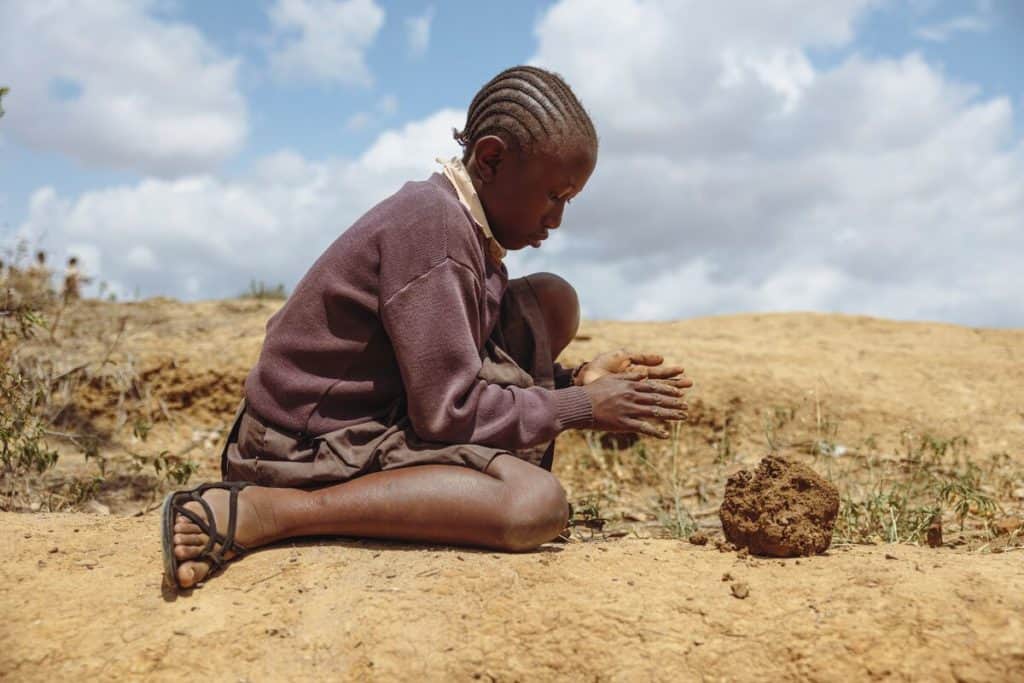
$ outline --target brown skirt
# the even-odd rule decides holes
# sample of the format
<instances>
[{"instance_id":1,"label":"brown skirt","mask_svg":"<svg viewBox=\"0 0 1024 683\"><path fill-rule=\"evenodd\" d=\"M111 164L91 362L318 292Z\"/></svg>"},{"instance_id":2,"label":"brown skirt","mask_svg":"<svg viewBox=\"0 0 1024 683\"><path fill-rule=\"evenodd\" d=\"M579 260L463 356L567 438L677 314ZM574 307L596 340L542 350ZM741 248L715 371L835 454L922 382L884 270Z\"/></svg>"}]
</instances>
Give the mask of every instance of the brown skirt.
<instances>
[{"instance_id":1,"label":"brown skirt","mask_svg":"<svg viewBox=\"0 0 1024 683\"><path fill-rule=\"evenodd\" d=\"M293 434L277 428L254 413L243 398L221 456L222 475L225 481L247 481L266 486L304 488L340 483L370 472L424 464L449 464L467 466L484 472L496 455L509 453L550 471L553 459L554 442L523 450L512 450L473 444L449 444L423 441L412 429L403 401L384 421L373 419L316 436ZM482 367L478 376L488 382L508 386L554 388L552 353L543 316L533 289L525 278L511 279L501 304L500 318L482 352Z\"/></svg>"}]
</instances>

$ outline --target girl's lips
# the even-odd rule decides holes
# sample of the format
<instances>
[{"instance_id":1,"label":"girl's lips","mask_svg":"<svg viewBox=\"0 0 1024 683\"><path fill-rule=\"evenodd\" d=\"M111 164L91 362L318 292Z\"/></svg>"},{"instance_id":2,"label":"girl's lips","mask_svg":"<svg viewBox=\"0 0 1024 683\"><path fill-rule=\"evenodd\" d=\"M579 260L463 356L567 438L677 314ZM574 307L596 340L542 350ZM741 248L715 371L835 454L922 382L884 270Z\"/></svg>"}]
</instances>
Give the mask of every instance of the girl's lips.
<instances>
[{"instance_id":1,"label":"girl's lips","mask_svg":"<svg viewBox=\"0 0 1024 683\"><path fill-rule=\"evenodd\" d=\"M535 234L528 237L528 243L535 248L539 247L542 241L547 239L549 235L549 231L545 230Z\"/></svg>"}]
</instances>

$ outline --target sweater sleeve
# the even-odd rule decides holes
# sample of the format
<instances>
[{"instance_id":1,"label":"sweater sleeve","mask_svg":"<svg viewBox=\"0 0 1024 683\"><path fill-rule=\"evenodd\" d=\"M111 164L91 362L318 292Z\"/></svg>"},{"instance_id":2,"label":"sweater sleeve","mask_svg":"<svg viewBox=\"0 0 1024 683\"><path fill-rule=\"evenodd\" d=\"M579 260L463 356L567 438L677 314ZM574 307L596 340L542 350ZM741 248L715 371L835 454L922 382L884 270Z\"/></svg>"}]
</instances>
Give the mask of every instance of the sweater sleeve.
<instances>
[{"instance_id":1,"label":"sweater sleeve","mask_svg":"<svg viewBox=\"0 0 1024 683\"><path fill-rule=\"evenodd\" d=\"M474 272L457 261L447 258L398 291L382 304L381 318L392 343L405 387L408 413L413 428L421 438L444 443L475 443L514 450L534 446L551 440L562 430L588 425L592 420L592 407L588 396L580 386L554 390L538 387L525 388L492 384L478 377L482 364L479 350L483 341L478 338L481 289Z\"/></svg>"}]
</instances>

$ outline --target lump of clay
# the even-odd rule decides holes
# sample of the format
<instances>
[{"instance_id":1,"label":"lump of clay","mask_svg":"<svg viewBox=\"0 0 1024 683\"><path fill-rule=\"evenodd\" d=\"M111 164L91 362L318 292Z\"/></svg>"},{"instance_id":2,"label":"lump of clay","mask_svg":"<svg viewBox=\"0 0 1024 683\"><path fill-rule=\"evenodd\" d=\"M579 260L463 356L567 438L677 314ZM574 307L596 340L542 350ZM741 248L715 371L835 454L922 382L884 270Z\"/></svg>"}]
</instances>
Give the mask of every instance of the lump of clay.
<instances>
[{"instance_id":1,"label":"lump of clay","mask_svg":"<svg viewBox=\"0 0 1024 683\"><path fill-rule=\"evenodd\" d=\"M839 506L839 495L835 486L808 467L781 457L771 455L764 458L754 472L740 471L727 480L724 499L719 513L726 539L737 547L749 549L752 554L779 557L807 556L823 552L829 547Z\"/></svg>"}]
</instances>

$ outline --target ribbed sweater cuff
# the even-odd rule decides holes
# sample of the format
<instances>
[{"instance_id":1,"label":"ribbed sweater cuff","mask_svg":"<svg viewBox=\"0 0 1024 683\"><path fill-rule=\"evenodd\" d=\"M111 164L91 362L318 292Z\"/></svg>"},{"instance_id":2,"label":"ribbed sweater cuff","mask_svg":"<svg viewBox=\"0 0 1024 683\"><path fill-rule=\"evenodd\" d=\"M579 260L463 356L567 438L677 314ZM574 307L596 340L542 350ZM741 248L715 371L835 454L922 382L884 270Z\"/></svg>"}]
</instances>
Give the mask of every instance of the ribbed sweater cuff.
<instances>
[{"instance_id":1,"label":"ribbed sweater cuff","mask_svg":"<svg viewBox=\"0 0 1024 683\"><path fill-rule=\"evenodd\" d=\"M593 421L593 408L589 397L583 387L574 386L554 391L556 415L560 431L573 428L581 428L589 426Z\"/></svg>"}]
</instances>

